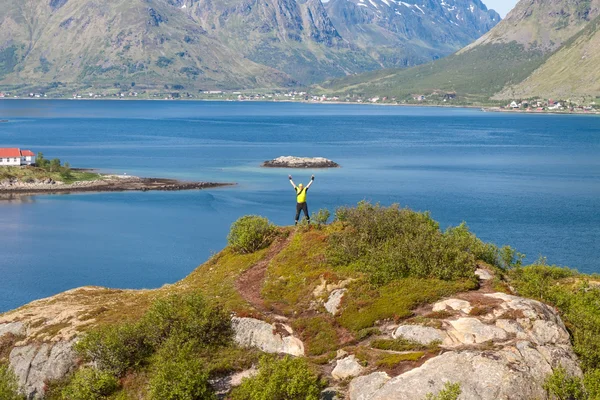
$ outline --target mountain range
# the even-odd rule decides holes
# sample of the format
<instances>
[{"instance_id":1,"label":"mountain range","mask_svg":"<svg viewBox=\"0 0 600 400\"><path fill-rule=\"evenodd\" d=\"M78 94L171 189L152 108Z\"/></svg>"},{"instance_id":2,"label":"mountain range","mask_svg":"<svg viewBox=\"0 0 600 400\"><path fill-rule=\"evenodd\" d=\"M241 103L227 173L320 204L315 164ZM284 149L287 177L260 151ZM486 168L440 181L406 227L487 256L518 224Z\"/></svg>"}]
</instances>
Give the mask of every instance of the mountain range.
<instances>
[{"instance_id":1,"label":"mountain range","mask_svg":"<svg viewBox=\"0 0 600 400\"><path fill-rule=\"evenodd\" d=\"M593 101L600 93L600 55L600 33L599 28L600 0L521 0L505 19L473 43L449 57L409 69L388 69L329 81L321 86L327 92L369 96L391 96L405 99L420 98L423 94L439 99L450 92L464 103L490 102L496 100L542 98L577 99L583 101Z\"/></svg>"},{"instance_id":2,"label":"mountain range","mask_svg":"<svg viewBox=\"0 0 600 400\"><path fill-rule=\"evenodd\" d=\"M500 21L500 16L478 0L428 0L415 4L394 0L333 0L324 4L318 0L148 0L0 0L0 85L4 88L26 88L82 90L89 88L134 86L155 89L170 87L181 89L238 89L288 87L315 83L327 79L390 67L412 66L440 58L452 53L478 38Z\"/></svg>"}]
</instances>

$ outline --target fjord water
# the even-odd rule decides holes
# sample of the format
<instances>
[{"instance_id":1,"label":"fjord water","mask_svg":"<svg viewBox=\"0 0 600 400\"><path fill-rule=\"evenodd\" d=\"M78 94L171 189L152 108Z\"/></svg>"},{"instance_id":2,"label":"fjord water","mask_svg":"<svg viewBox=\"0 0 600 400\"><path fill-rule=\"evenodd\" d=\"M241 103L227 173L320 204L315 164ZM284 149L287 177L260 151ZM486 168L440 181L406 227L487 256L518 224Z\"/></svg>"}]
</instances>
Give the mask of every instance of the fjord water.
<instances>
[{"instance_id":1,"label":"fjord water","mask_svg":"<svg viewBox=\"0 0 600 400\"><path fill-rule=\"evenodd\" d=\"M500 245L509 244L527 255L528 262L545 255L549 262L572 267L588 273L600 272L600 121L599 117L503 114L487 113L471 109L458 109L271 103L96 101L10 101L0 101L0 132L0 147L22 147L70 162L74 166L147 177L163 177L238 183L236 187L188 192L106 193L38 196L0 203L0 312L58 292L83 285L98 285L119 288L151 288L178 281L224 246L230 224L241 215L260 214L281 225L293 223L295 197L286 177L291 172L297 183L306 182L313 172L317 179L309 194L310 211L352 204L364 199L384 204L399 203L417 210L429 210L443 228L466 221L477 236ZM260 169L260 162L282 155L323 156L339 162L343 168L321 171Z\"/></svg>"}]
</instances>

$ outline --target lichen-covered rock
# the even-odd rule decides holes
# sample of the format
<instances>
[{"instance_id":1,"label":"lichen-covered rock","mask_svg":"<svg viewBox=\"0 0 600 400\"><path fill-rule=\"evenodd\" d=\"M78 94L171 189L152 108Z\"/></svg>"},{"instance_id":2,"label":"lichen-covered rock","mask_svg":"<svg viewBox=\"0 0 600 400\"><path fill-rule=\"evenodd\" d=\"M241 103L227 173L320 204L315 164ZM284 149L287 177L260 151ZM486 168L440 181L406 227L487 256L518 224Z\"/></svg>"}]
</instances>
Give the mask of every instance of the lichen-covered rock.
<instances>
[{"instance_id":1,"label":"lichen-covered rock","mask_svg":"<svg viewBox=\"0 0 600 400\"><path fill-rule=\"evenodd\" d=\"M494 300L490 306L490 313L478 318L474 317L449 318L440 320L442 329L451 341L444 341L443 347L450 350L427 361L421 366L388 380L376 375L370 380L371 375L354 379L350 384L348 393L351 400L389 400L394 399L421 400L429 393L438 393L447 382L460 384L462 393L459 399L478 399L485 400L547 398L542 384L555 368L561 366L566 369L568 374L581 377L582 373L570 343L569 335L560 317L554 309L540 302L500 293L484 294ZM439 303L438 309L448 308L463 311L471 307L471 303L458 299L450 299ZM482 348L482 344L487 342L494 346Z\"/></svg>"},{"instance_id":2,"label":"lichen-covered rock","mask_svg":"<svg viewBox=\"0 0 600 400\"><path fill-rule=\"evenodd\" d=\"M480 268L475 271L475 275L481 280L489 280L493 279L493 275L488 271L486 269Z\"/></svg>"},{"instance_id":3,"label":"lichen-covered rock","mask_svg":"<svg viewBox=\"0 0 600 400\"><path fill-rule=\"evenodd\" d=\"M62 378L68 374L76 365L76 355L72 347L74 342L59 342L55 343L31 344L24 346L16 347L10 352L9 361L17 377L21 391L25 394L28 399L41 398L43 397L46 382Z\"/></svg>"},{"instance_id":4,"label":"lichen-covered rock","mask_svg":"<svg viewBox=\"0 0 600 400\"><path fill-rule=\"evenodd\" d=\"M0 337L1 337L7 334L11 334L15 336L21 336L26 334L26 329L25 325L21 322L13 322L11 323L6 323L0 324Z\"/></svg>"},{"instance_id":5,"label":"lichen-covered rock","mask_svg":"<svg viewBox=\"0 0 600 400\"><path fill-rule=\"evenodd\" d=\"M490 341L506 340L509 337L506 331L496 326L486 324L475 318L460 318L460 319L449 322L452 327L447 333L460 344L478 344Z\"/></svg>"},{"instance_id":6,"label":"lichen-covered rock","mask_svg":"<svg viewBox=\"0 0 600 400\"><path fill-rule=\"evenodd\" d=\"M336 168L340 165L330 160L325 158L319 157L313 157L313 158L289 156L283 156L277 158L273 160L265 161L262 165L263 167L280 168Z\"/></svg>"},{"instance_id":7,"label":"lichen-covered rock","mask_svg":"<svg viewBox=\"0 0 600 400\"><path fill-rule=\"evenodd\" d=\"M450 309L457 311L460 311L468 315L472 309L471 305L468 301L457 299L447 299L434 304L432 311L436 312L443 311Z\"/></svg>"},{"instance_id":8,"label":"lichen-covered rock","mask_svg":"<svg viewBox=\"0 0 600 400\"><path fill-rule=\"evenodd\" d=\"M352 380L349 386L348 393L350 400L368 400L391 379L386 372L376 372L371 374L359 377Z\"/></svg>"},{"instance_id":9,"label":"lichen-covered rock","mask_svg":"<svg viewBox=\"0 0 600 400\"><path fill-rule=\"evenodd\" d=\"M339 380L343 380L351 377L355 377L360 375L364 371L364 367L359 364L354 355L351 355L347 357L336 362L336 366L332 372L332 378Z\"/></svg>"},{"instance_id":10,"label":"lichen-covered rock","mask_svg":"<svg viewBox=\"0 0 600 400\"><path fill-rule=\"evenodd\" d=\"M331 314L335 316L338 313L341 302L345 293L346 293L347 289L337 289L332 291L327 302L324 305L326 310Z\"/></svg>"},{"instance_id":11,"label":"lichen-covered rock","mask_svg":"<svg viewBox=\"0 0 600 400\"><path fill-rule=\"evenodd\" d=\"M295 356L300 356L304 355L304 346L301 340L291 335L293 332L291 328L282 324L278 324L287 332L279 332L276 326L257 319L249 318L243 318L233 317L232 323L235 334L234 339L238 345L246 347L256 347L267 353L280 353L289 354Z\"/></svg>"},{"instance_id":12,"label":"lichen-covered rock","mask_svg":"<svg viewBox=\"0 0 600 400\"><path fill-rule=\"evenodd\" d=\"M430 327L427 327L419 325L402 325L397 328L391 336L396 339L401 337L405 339L426 345L428 345L434 342L440 342L442 343L448 339L448 334L441 330Z\"/></svg>"}]
</instances>

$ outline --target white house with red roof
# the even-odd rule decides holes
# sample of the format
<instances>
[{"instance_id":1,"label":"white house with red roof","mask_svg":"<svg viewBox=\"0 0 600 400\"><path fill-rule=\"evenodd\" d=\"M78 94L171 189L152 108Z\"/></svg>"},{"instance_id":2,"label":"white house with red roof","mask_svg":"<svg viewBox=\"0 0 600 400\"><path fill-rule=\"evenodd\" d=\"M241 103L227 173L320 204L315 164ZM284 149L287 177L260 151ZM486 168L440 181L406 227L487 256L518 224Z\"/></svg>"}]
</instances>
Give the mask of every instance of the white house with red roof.
<instances>
[{"instance_id":1,"label":"white house with red roof","mask_svg":"<svg viewBox=\"0 0 600 400\"><path fill-rule=\"evenodd\" d=\"M35 164L36 160L36 155L32 151L28 150L22 150L18 148L0 148L0 166L19 166L30 165Z\"/></svg>"}]
</instances>

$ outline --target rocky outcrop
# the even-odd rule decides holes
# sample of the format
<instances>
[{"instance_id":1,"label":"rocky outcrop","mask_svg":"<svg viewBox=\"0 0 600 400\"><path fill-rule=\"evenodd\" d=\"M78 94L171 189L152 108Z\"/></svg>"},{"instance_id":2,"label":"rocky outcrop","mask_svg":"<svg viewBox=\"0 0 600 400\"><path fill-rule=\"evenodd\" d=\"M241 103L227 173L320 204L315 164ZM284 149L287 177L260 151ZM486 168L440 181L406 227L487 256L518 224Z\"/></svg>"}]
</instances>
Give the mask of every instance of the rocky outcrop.
<instances>
[{"instance_id":1,"label":"rocky outcrop","mask_svg":"<svg viewBox=\"0 0 600 400\"><path fill-rule=\"evenodd\" d=\"M16 336L22 336L26 334L26 330L25 326L22 322L18 321L17 322L5 323L0 323L0 337L9 334Z\"/></svg>"},{"instance_id":2,"label":"rocky outcrop","mask_svg":"<svg viewBox=\"0 0 600 400\"><path fill-rule=\"evenodd\" d=\"M232 322L235 334L234 339L238 345L246 347L255 347L267 353L280 353L289 354L295 356L304 356L304 346L301 340L293 336L293 331L289 326L278 323L275 325L270 324L263 321L251 318L243 318L233 317Z\"/></svg>"},{"instance_id":3,"label":"rocky outcrop","mask_svg":"<svg viewBox=\"0 0 600 400\"><path fill-rule=\"evenodd\" d=\"M542 386L546 378L555 368L562 366L570 375L583 376L570 343L570 337L561 319L555 310L540 302L502 293L476 294L471 301L464 299L448 299L435 304L432 309L452 312L452 316L441 320L441 329L414 325L397 327L392 337L402 337L423 343L435 338L442 339L443 353L430 359L420 366L390 379L380 371L354 379L349 386L349 396L351 400L383 400L392 399L421 400L429 393L435 393L443 389L445 382L460 383L462 392L460 399L515 399L546 398L546 393ZM477 316L468 315L476 306L488 311ZM485 304L485 308L474 302Z\"/></svg>"},{"instance_id":4,"label":"rocky outcrop","mask_svg":"<svg viewBox=\"0 0 600 400\"><path fill-rule=\"evenodd\" d=\"M343 380L349 378L358 376L362 374L364 370L364 368L356 359L354 355L351 355L347 357L336 362L336 365L332 372L332 378L339 380Z\"/></svg>"},{"instance_id":5,"label":"rocky outcrop","mask_svg":"<svg viewBox=\"0 0 600 400\"><path fill-rule=\"evenodd\" d=\"M407 340L419 343L424 345L428 345L435 342L444 343L449 337L445 332L439 329L417 325L404 325L398 327L394 332L392 336L395 338L403 338Z\"/></svg>"},{"instance_id":6,"label":"rocky outcrop","mask_svg":"<svg viewBox=\"0 0 600 400\"><path fill-rule=\"evenodd\" d=\"M62 378L68 374L76 365L76 356L72 346L74 342L60 342L56 343L31 344L14 348L11 352L9 358L9 362L17 377L21 389L28 399L42 398L44 394L46 382Z\"/></svg>"},{"instance_id":7,"label":"rocky outcrop","mask_svg":"<svg viewBox=\"0 0 600 400\"><path fill-rule=\"evenodd\" d=\"M262 165L263 167L278 168L336 168L340 166L340 165L328 159L320 157L309 158L301 157L287 156L283 156L272 160L266 161Z\"/></svg>"},{"instance_id":8,"label":"rocky outcrop","mask_svg":"<svg viewBox=\"0 0 600 400\"><path fill-rule=\"evenodd\" d=\"M331 314L335 316L338 312L344 295L348 289L337 289L332 291L328 299L324 304L325 309Z\"/></svg>"}]
</instances>

